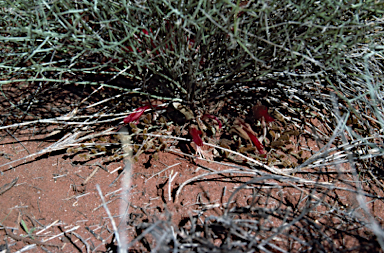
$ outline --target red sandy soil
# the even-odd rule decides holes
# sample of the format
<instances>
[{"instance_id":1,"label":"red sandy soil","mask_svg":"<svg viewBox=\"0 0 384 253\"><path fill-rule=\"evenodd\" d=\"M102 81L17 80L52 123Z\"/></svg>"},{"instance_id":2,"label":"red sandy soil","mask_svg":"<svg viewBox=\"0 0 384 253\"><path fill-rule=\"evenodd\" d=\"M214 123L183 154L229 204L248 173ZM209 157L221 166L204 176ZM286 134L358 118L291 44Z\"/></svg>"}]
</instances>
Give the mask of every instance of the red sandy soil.
<instances>
[{"instance_id":1,"label":"red sandy soil","mask_svg":"<svg viewBox=\"0 0 384 253\"><path fill-rule=\"evenodd\" d=\"M87 252L86 243L91 251L101 252L106 250L105 244L111 243L113 232L111 222L102 204L96 185L100 186L109 210L118 222L119 207L121 199L121 179L116 180L124 165L122 160L101 167L96 164L103 164L103 158L86 162L82 159L70 158L64 154L52 154L22 160L2 167L0 182L1 189L7 188L14 179L18 180L10 189L1 194L0 218L3 229L0 230L0 238L6 241L12 252L28 247L33 248L31 252L43 252L42 247L52 252ZM130 196L129 222L132 226L128 229L130 241L136 236L133 227L143 221L155 221L154 217L167 219L165 209L172 214L172 219L176 225L184 218L188 218L203 209L211 209L213 215L221 215L228 198L235 187L251 178L239 175L237 183L232 176L230 180L221 175L206 176L184 187L177 202L175 199L175 189L190 178L210 172L209 170L225 170L226 166L199 161L200 166L181 156L162 152L157 160L146 154L141 155L133 166L132 179L132 190ZM22 145L12 138L6 138L1 141L1 151L0 164L5 164L41 150L49 144L39 141L33 141L40 138L34 135L33 140L29 137L18 138ZM22 226L23 221L26 225L27 229L31 231L31 236L27 236ZM139 251L147 250L138 243L132 247ZM169 177L176 175L170 184ZM242 204L246 203L244 198Z\"/></svg>"},{"instance_id":2,"label":"red sandy soil","mask_svg":"<svg viewBox=\"0 0 384 253\"><path fill-rule=\"evenodd\" d=\"M77 157L69 157L64 153L60 153L29 158L1 167L0 185L2 194L0 196L1 201L0 212L1 228L0 232L1 244L7 244L11 252L30 249L28 252L96 252L103 252L113 239L113 228L96 187L98 184L110 211L119 227L119 207L121 202L126 203L121 194L121 180L118 176L124 166L123 161L113 162L103 166L103 158L88 161ZM198 160L197 164L185 157L163 151L156 160L148 154L143 154L133 166L130 198L129 217L127 235L130 242L138 235L134 228L144 222L154 222L158 219L168 219L167 213L172 213L171 220L176 225L203 210L208 210L203 216L214 215L219 216L223 214L229 197L236 187L251 179L249 175L234 175L229 179L223 175L205 176L188 184L182 189L179 198L175 200L177 187L190 178L214 171L231 169L222 165ZM1 154L0 161L2 165L36 152L50 144L40 140L40 136L20 137L18 142L9 136L1 141ZM340 192L338 196L346 208L352 208L356 203L353 195ZM236 205L246 205L250 200L250 189L236 195ZM285 199L292 203L297 202L300 191L290 190L284 191ZM149 250L140 242L136 242L130 249L141 252ZM375 202L375 214L381 216L383 204ZM23 228L23 222L31 233L29 237ZM353 248L355 242L351 241L349 246ZM13 180L17 180L13 186L9 188Z\"/></svg>"}]
</instances>

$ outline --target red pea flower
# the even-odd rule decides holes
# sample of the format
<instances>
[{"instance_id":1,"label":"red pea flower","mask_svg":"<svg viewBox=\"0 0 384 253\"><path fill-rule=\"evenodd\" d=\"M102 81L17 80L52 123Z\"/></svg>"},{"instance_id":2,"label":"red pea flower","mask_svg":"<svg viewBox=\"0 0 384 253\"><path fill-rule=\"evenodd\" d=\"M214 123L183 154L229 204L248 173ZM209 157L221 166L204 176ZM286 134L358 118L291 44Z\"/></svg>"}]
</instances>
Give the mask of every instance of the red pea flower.
<instances>
[{"instance_id":1,"label":"red pea flower","mask_svg":"<svg viewBox=\"0 0 384 253\"><path fill-rule=\"evenodd\" d=\"M136 121L135 125L136 124L138 124L140 116L144 113L144 111L152 107L149 105L145 105L147 106L140 107L136 109L135 110L134 112L129 115L125 118L124 118L123 122L126 124L130 123L131 122Z\"/></svg>"},{"instance_id":2,"label":"red pea flower","mask_svg":"<svg viewBox=\"0 0 384 253\"><path fill-rule=\"evenodd\" d=\"M260 120L263 116L264 118L267 123L275 121L274 120L274 118L269 115L268 112L268 108L266 106L262 105L257 105L253 107L253 114L256 120Z\"/></svg>"},{"instance_id":3,"label":"red pea flower","mask_svg":"<svg viewBox=\"0 0 384 253\"><path fill-rule=\"evenodd\" d=\"M260 154L265 154L264 148L262 144L260 142L256 136L246 129L246 127L243 128L248 135Z\"/></svg>"},{"instance_id":4,"label":"red pea flower","mask_svg":"<svg viewBox=\"0 0 384 253\"><path fill-rule=\"evenodd\" d=\"M218 117L208 114L204 114L202 118L204 119L206 118L210 118L216 120L218 124L220 129L222 128L222 124L220 120L219 121Z\"/></svg>"},{"instance_id":5,"label":"red pea flower","mask_svg":"<svg viewBox=\"0 0 384 253\"><path fill-rule=\"evenodd\" d=\"M189 132L193 139L193 142L198 146L203 146L203 142L200 136L202 133L202 131L198 130L194 127L190 127L189 130Z\"/></svg>"}]
</instances>

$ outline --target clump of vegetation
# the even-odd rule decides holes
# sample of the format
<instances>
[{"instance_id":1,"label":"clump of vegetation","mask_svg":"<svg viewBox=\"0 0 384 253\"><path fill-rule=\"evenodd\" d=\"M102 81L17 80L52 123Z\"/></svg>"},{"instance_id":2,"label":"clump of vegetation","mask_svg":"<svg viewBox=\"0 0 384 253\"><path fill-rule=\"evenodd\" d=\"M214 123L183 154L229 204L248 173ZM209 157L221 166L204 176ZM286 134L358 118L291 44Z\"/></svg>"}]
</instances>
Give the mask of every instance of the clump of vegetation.
<instances>
[{"instance_id":1,"label":"clump of vegetation","mask_svg":"<svg viewBox=\"0 0 384 253\"><path fill-rule=\"evenodd\" d=\"M384 129L383 104L383 15L384 3L380 1L279 1L275 0L249 1L172 1L165 0L143 1L32 1L18 0L1 6L0 34L1 38L0 67L0 85L4 112L1 116L1 130L33 125L43 132L52 124L59 126L51 136L71 132L79 138L65 139L41 153L63 149L70 150L71 155L84 150L93 150L93 157L107 154L107 147L115 148L108 161L125 158L112 135L124 124L135 142L133 149L137 156L140 152L169 150L171 146L161 135L197 144L196 149L212 159L219 157L271 173L272 180L288 182L304 187L295 175L300 172L313 179L313 173L331 172L340 174L340 164L347 166L355 181L352 190L364 197L364 187L359 183L365 176L375 181L383 175L380 166L384 152L382 129ZM253 202L243 214L251 224L241 224L235 217L240 209L227 209L226 216L213 218L200 226L212 232L217 225L229 236L218 249L249 251L252 247L264 250L282 249L295 240L299 249L312 250L315 245L290 236L285 232L285 226L291 226L294 232L296 220L305 220L303 229L318 236L316 242L325 247L333 248L332 239L319 229L312 201L306 205L298 204L303 212L293 212L285 205L274 211L267 204L261 209ZM331 219L334 212L343 212L343 221L352 226L357 222L374 233L380 245L384 245L383 233L374 219L369 220L331 207L324 192L319 199L310 193L315 187L305 193L326 209L323 216ZM269 229L256 229L251 221L254 217L265 218L262 213L283 221L274 233L286 239L286 245L271 244ZM165 236L160 243L166 248L171 245L181 251L183 245L214 239L200 237L181 227L179 237ZM201 150L203 140L217 146L215 150ZM258 235L266 240L257 245L251 243ZM310 150L308 142L316 143L318 149ZM216 246L211 245L204 250L212 251ZM255 179L246 185L258 185ZM262 179L263 184L268 185L267 178ZM343 184L350 186L347 182L337 178ZM279 192L269 191L271 197ZM320 185L330 190L333 186ZM247 236L256 232L255 238Z\"/></svg>"}]
</instances>

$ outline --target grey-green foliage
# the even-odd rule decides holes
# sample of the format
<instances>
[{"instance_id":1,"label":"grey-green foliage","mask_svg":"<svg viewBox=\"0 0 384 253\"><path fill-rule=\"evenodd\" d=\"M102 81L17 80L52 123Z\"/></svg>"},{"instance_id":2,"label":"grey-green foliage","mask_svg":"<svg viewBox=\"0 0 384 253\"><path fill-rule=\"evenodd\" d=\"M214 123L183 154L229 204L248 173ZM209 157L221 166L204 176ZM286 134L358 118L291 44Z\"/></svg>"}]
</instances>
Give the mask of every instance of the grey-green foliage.
<instances>
[{"instance_id":1,"label":"grey-green foliage","mask_svg":"<svg viewBox=\"0 0 384 253\"><path fill-rule=\"evenodd\" d=\"M141 80L146 73L162 76L171 90L175 91L174 95L191 101L203 98L206 94L230 88L236 82L253 80L270 74L291 73L297 68L305 68L305 74L318 75L324 71L349 73L348 66L354 59L346 59L346 55L360 44L374 45L374 41L380 40L382 34L380 17L384 8L383 1L244 1L169 1L165 0L143 1L34 1L19 0L15 1L2 1L1 40L3 41L1 66L3 76L16 76L26 74L35 78L48 78L45 72L60 74L69 73L74 74L99 73L112 67L123 75L134 75ZM377 28L380 32L372 32ZM149 31L147 36L143 30Z\"/></svg>"}]
</instances>

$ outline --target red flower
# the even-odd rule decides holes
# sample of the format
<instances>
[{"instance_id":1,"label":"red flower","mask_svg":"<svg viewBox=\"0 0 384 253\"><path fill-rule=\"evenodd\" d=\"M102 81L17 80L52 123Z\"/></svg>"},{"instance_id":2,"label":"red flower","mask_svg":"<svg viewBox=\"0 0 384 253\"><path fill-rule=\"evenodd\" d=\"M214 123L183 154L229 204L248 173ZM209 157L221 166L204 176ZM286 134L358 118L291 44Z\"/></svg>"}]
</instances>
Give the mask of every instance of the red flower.
<instances>
[{"instance_id":1,"label":"red flower","mask_svg":"<svg viewBox=\"0 0 384 253\"><path fill-rule=\"evenodd\" d=\"M202 133L202 131L196 129L196 128L192 126L189 128L189 132L192 137L194 143L199 146L203 146L203 142L200 136Z\"/></svg>"},{"instance_id":2,"label":"red flower","mask_svg":"<svg viewBox=\"0 0 384 253\"><path fill-rule=\"evenodd\" d=\"M250 138L260 154L265 154L264 148L263 146L255 135L250 132L245 128L243 128L246 132Z\"/></svg>"},{"instance_id":3,"label":"red flower","mask_svg":"<svg viewBox=\"0 0 384 253\"><path fill-rule=\"evenodd\" d=\"M244 132L246 133L252 142L256 147L259 153L261 154L265 154L264 148L263 146L255 135L255 134L250 125L246 123L242 120L240 119L236 119L235 122L235 124L239 126L240 134L242 134L245 139ZM243 133L240 132L242 131Z\"/></svg>"},{"instance_id":4,"label":"red flower","mask_svg":"<svg viewBox=\"0 0 384 253\"><path fill-rule=\"evenodd\" d=\"M256 120L260 120L263 116L264 118L267 123L275 121L274 120L274 118L269 115L268 112L268 108L266 106L262 105L257 105L253 107L253 114Z\"/></svg>"},{"instance_id":5,"label":"red flower","mask_svg":"<svg viewBox=\"0 0 384 253\"><path fill-rule=\"evenodd\" d=\"M218 117L208 114L204 114L202 118L204 119L206 118L210 118L216 120L218 124L220 129L222 128L222 124L220 120L219 121Z\"/></svg>"},{"instance_id":6,"label":"red flower","mask_svg":"<svg viewBox=\"0 0 384 253\"><path fill-rule=\"evenodd\" d=\"M135 125L136 124L138 124L140 116L144 113L144 111L152 107L149 105L145 105L147 106L140 107L135 110L135 111L125 118L124 118L123 122L126 124L130 123L131 122L136 121Z\"/></svg>"}]
</instances>

